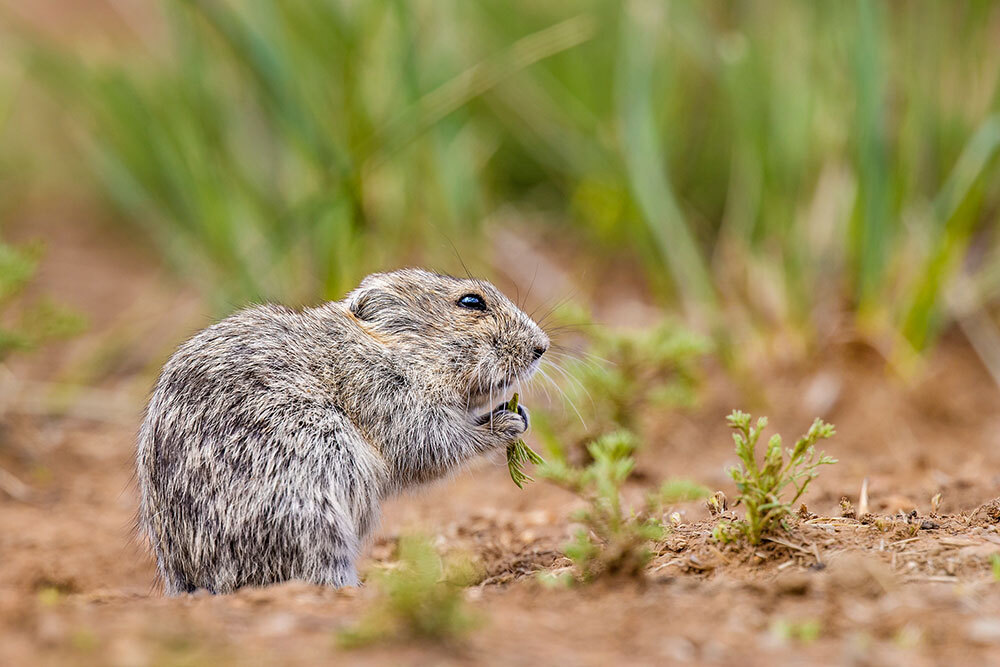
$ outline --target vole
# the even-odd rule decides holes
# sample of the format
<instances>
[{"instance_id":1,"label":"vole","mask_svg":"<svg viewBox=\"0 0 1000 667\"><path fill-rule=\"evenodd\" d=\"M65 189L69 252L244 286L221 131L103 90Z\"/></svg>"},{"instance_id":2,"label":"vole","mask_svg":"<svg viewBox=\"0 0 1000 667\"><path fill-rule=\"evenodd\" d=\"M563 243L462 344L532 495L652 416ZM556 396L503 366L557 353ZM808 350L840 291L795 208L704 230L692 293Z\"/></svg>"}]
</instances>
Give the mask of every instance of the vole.
<instances>
[{"instance_id":1,"label":"vole","mask_svg":"<svg viewBox=\"0 0 1000 667\"><path fill-rule=\"evenodd\" d=\"M381 502L394 493L442 476L476 456L505 448L528 429L528 413L506 409L513 384L531 377L550 343L540 326L487 281L451 277L413 268L368 276L342 300L299 311L276 305L251 306L207 328L180 346L165 365L153 391L137 441L137 477L140 490L139 527L149 537L168 596L203 589L215 593L295 579L337 587L358 584L355 560L379 519Z\"/></svg>"}]
</instances>

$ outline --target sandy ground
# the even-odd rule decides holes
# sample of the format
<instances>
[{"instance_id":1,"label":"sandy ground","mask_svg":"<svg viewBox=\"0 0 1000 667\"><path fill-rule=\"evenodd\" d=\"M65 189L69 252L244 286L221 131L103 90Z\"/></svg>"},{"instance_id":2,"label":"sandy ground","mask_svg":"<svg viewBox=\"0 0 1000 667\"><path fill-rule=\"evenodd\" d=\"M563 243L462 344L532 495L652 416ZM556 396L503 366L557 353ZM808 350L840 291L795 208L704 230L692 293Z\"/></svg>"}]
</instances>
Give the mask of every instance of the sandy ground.
<instances>
[{"instance_id":1,"label":"sandy ground","mask_svg":"<svg viewBox=\"0 0 1000 667\"><path fill-rule=\"evenodd\" d=\"M574 528L567 517L579 503L572 495L541 482L520 491L512 485L500 460L487 462L387 504L382 528L361 565L364 572L392 558L398 536L419 531L430 536L441 551L473 554L485 569L485 581L465 591L479 624L465 639L444 644L389 643L344 654L334 637L370 607L375 587L334 591L294 583L225 596L161 597L153 562L131 530L136 502L130 458L145 391L173 344L211 318L196 297L172 283L138 243L107 246L107 230L85 220L57 237L45 233L51 211L19 228L21 238L44 234L52 239L37 289L57 294L91 318L91 330L79 339L12 363L0 389L4 411L0 434L0 603L0 664L302 664L349 659L356 663L629 664L812 664L1000 664L1000 583L993 580L989 558L1000 551L999 511L987 504L1000 494L1000 394L959 337L945 343L919 376L905 383L888 371L878 354L858 343L832 347L811 363L769 368L750 387L709 366L701 404L692 411L645 415L649 436L626 496L636 498L667 476L684 476L735 496L724 469L735 461L723 418L735 406L770 415L772 426L789 436L800 433L817 413L838 425L838 435L825 448L841 462L825 470L806 498L809 511L782 540L756 549L719 546L708 538L715 521L701 501L676 506L681 521L659 545L644 581L613 581L565 590L544 587L535 574L567 566L559 550ZM856 502L864 478L868 478L872 518L841 518L840 497ZM943 495L937 514L932 516L931 496ZM86 382L86 390L50 384Z\"/></svg>"}]
</instances>

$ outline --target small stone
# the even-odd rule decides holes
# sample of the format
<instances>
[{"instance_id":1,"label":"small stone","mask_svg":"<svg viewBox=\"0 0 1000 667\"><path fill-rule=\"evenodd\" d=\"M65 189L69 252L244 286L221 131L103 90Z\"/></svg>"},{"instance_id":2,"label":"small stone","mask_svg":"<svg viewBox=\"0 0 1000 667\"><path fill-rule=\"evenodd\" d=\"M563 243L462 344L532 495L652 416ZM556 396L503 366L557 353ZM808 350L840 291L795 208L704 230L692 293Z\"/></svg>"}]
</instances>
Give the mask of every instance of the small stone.
<instances>
[{"instance_id":1,"label":"small stone","mask_svg":"<svg viewBox=\"0 0 1000 667\"><path fill-rule=\"evenodd\" d=\"M981 510L985 513L989 520L995 523L1000 522L1000 498L991 501L981 506L977 512Z\"/></svg>"},{"instance_id":2,"label":"small stone","mask_svg":"<svg viewBox=\"0 0 1000 667\"><path fill-rule=\"evenodd\" d=\"M841 517L851 519L856 519L857 517L855 509L849 499L845 495L840 501L841 513Z\"/></svg>"},{"instance_id":3,"label":"small stone","mask_svg":"<svg viewBox=\"0 0 1000 667\"><path fill-rule=\"evenodd\" d=\"M1000 617L982 617L974 620L968 625L967 635L970 640L975 642L989 644L1000 644Z\"/></svg>"},{"instance_id":4,"label":"small stone","mask_svg":"<svg viewBox=\"0 0 1000 667\"><path fill-rule=\"evenodd\" d=\"M295 616L289 613L283 612L268 615L263 619L258 627L258 631L260 635L270 637L278 637L290 635L295 629L297 625L297 620Z\"/></svg>"}]
</instances>

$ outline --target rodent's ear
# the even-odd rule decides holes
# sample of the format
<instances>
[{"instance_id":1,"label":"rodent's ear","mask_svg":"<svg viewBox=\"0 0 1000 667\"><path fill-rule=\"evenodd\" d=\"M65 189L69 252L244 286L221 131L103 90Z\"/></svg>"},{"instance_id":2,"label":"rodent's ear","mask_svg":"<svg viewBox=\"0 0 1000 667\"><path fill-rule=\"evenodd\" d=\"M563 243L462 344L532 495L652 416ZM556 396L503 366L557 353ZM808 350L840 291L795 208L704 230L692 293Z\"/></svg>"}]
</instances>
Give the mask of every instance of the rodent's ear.
<instances>
[{"instance_id":1,"label":"rodent's ear","mask_svg":"<svg viewBox=\"0 0 1000 667\"><path fill-rule=\"evenodd\" d=\"M356 290L351 296L348 305L350 311L357 319L364 320L370 319L372 309L369 304L369 299L367 299L368 291Z\"/></svg>"},{"instance_id":2,"label":"rodent's ear","mask_svg":"<svg viewBox=\"0 0 1000 667\"><path fill-rule=\"evenodd\" d=\"M380 311L398 304L398 298L383 290L375 288L366 289L362 288L355 291L350 297L348 306L353 315L360 320L367 321L373 320Z\"/></svg>"}]
</instances>

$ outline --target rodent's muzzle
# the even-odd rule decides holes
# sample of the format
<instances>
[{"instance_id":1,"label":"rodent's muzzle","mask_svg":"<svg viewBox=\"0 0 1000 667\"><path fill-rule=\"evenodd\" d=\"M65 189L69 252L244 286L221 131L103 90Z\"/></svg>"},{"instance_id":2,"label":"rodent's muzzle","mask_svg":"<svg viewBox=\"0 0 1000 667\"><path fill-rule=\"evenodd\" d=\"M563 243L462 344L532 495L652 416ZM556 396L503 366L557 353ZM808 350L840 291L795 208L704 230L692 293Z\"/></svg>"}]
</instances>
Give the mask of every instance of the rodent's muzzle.
<instances>
[{"instance_id":1,"label":"rodent's muzzle","mask_svg":"<svg viewBox=\"0 0 1000 667\"><path fill-rule=\"evenodd\" d=\"M497 401L503 401L505 405L512 397L514 387L517 383L529 380L539 368L541 356L545 353L545 348L536 348L533 360L520 372L515 374L504 381L497 382L485 388L477 388L470 393L467 402L468 409L477 419L484 418L488 419Z\"/></svg>"}]
</instances>

